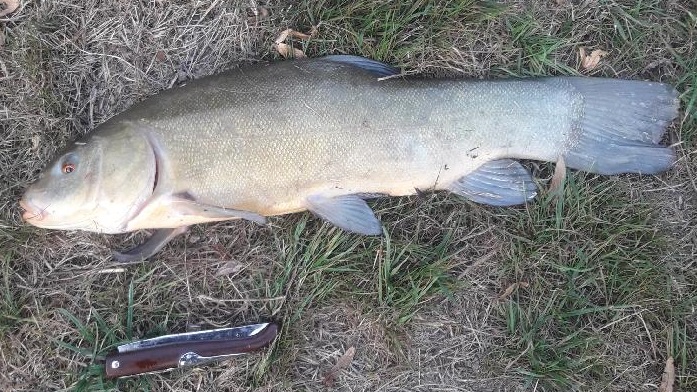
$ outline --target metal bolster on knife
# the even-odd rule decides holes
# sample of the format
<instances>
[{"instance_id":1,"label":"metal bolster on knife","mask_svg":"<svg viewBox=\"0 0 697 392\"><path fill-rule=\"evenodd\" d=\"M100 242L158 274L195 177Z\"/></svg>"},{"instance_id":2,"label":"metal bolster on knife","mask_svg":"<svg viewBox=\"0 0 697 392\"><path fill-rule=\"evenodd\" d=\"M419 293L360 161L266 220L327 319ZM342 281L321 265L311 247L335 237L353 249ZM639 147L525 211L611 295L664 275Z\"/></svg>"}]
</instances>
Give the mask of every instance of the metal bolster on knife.
<instances>
[{"instance_id":1,"label":"metal bolster on knife","mask_svg":"<svg viewBox=\"0 0 697 392\"><path fill-rule=\"evenodd\" d=\"M225 359L258 350L267 346L274 340L278 332L278 325L274 323L262 323L230 328L225 328L168 335L138 341L118 346L117 351L107 356L105 365L107 378L112 378L164 371L180 367L193 366Z\"/></svg>"}]
</instances>

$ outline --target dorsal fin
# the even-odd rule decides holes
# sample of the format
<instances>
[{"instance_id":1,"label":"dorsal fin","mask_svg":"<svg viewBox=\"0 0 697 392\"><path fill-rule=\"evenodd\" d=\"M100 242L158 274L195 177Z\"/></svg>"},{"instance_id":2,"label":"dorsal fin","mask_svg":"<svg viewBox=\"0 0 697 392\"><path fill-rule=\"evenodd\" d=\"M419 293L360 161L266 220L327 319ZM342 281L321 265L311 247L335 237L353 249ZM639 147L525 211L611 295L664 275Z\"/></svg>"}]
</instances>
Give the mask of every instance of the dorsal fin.
<instances>
[{"instance_id":1,"label":"dorsal fin","mask_svg":"<svg viewBox=\"0 0 697 392\"><path fill-rule=\"evenodd\" d=\"M324 60L339 63L351 65L369 72L378 77L385 77L397 75L401 73L400 69L378 61L358 56L350 55L330 55L322 58Z\"/></svg>"}]
</instances>

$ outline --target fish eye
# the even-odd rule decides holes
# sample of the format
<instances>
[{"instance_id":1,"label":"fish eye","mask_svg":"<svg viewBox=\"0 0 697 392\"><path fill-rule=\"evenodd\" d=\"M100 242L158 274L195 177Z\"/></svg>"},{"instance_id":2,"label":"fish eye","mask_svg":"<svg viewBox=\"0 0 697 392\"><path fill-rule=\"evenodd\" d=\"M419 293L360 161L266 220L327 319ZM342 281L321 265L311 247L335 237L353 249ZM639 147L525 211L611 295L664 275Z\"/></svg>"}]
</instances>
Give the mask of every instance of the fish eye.
<instances>
[{"instance_id":1,"label":"fish eye","mask_svg":"<svg viewBox=\"0 0 697 392\"><path fill-rule=\"evenodd\" d=\"M71 163L64 163L62 166L62 172L66 174L72 173L75 169L75 164Z\"/></svg>"}]
</instances>

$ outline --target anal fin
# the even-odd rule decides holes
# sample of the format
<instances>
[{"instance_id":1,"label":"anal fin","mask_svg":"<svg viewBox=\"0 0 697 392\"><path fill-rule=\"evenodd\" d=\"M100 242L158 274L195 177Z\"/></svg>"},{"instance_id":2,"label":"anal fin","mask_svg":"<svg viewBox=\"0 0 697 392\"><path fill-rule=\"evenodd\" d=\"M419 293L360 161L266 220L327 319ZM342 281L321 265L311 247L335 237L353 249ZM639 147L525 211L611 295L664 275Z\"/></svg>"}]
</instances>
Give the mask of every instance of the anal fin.
<instances>
[{"instance_id":1,"label":"anal fin","mask_svg":"<svg viewBox=\"0 0 697 392\"><path fill-rule=\"evenodd\" d=\"M526 203L537 195L537 188L528 170L515 160L507 159L486 162L474 171L462 177L453 183L449 189L455 193L476 202L496 206L508 206Z\"/></svg>"}]
</instances>

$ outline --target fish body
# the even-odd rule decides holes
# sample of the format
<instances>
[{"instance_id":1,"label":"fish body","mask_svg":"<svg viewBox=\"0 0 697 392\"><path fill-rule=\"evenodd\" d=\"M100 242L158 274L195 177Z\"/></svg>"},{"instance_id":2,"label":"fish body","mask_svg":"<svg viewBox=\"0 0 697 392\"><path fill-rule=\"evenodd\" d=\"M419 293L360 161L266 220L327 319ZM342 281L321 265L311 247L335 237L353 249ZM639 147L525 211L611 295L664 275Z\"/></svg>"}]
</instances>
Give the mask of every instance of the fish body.
<instances>
[{"instance_id":1,"label":"fish body","mask_svg":"<svg viewBox=\"0 0 697 392\"><path fill-rule=\"evenodd\" d=\"M604 174L631 172L655 173L668 169L675 159L673 149L659 145L665 129L677 112L676 91L662 83L569 77L500 80L416 79L389 77L398 71L384 64L353 56L330 56L322 59L292 61L240 69L194 81L183 87L167 90L134 106L99 126L95 131L60 155L21 200L27 221L38 226L118 233L151 228L173 229L204 222L243 218L262 222L264 217L308 210L345 229L366 234L379 234L382 228L363 200L374 195L404 196L423 189L448 190L485 204L508 205L524 203L536 194L530 174L515 159L554 161L563 158L569 167Z\"/></svg>"}]
</instances>

